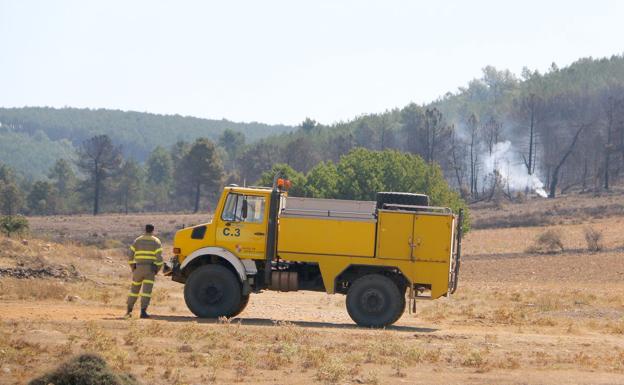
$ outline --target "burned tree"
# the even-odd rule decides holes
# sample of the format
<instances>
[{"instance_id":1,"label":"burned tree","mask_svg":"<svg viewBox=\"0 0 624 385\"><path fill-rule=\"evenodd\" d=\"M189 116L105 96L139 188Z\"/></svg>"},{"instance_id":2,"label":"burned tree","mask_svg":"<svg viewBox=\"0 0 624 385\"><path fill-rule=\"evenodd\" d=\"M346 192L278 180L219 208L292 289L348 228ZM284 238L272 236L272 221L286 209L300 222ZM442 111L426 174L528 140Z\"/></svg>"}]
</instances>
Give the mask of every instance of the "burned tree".
<instances>
[{"instance_id":1,"label":"burned tree","mask_svg":"<svg viewBox=\"0 0 624 385\"><path fill-rule=\"evenodd\" d=\"M556 190L559 180L559 173L562 167L565 163L568 158L573 151L576 145L578 139L581 133L587 125L584 124L579 127L574 136L570 144L565 151L562 157L555 167L552 173L550 180L549 193L548 198L555 198L556 194Z\"/></svg>"},{"instance_id":2,"label":"burned tree","mask_svg":"<svg viewBox=\"0 0 624 385\"><path fill-rule=\"evenodd\" d=\"M451 137L451 165L454 171L457 182L458 189L464 194L463 191L464 184L463 182L465 170L465 154L464 152L465 148L464 144L462 140L457 138L457 133L453 130Z\"/></svg>"},{"instance_id":3,"label":"burned tree","mask_svg":"<svg viewBox=\"0 0 624 385\"><path fill-rule=\"evenodd\" d=\"M473 198L478 196L478 171L477 167L478 157L478 136L479 132L478 125L478 121L476 115L473 113L468 119L467 125L468 133L470 136L469 142L470 164L470 194ZM490 153L491 155L491 148Z\"/></svg>"},{"instance_id":4,"label":"burned tree","mask_svg":"<svg viewBox=\"0 0 624 385\"><path fill-rule=\"evenodd\" d=\"M539 102L539 98L534 94L532 93L522 101L522 108L528 116L529 126L528 145L529 143L528 155L523 155L523 159L529 175L533 175L535 171L535 167L536 143L535 138L536 130L537 106Z\"/></svg>"}]
</instances>

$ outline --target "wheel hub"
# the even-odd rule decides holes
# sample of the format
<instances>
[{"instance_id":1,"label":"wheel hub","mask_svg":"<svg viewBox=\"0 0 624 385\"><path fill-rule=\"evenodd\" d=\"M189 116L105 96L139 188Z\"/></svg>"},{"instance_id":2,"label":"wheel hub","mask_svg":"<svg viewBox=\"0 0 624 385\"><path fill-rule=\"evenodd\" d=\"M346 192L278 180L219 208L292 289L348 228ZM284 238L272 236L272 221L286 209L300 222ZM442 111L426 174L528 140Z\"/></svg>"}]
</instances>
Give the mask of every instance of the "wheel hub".
<instances>
[{"instance_id":1,"label":"wheel hub","mask_svg":"<svg viewBox=\"0 0 624 385\"><path fill-rule=\"evenodd\" d=\"M207 282L202 288L199 292L198 297L201 303L209 305L215 304L220 302L223 297L224 293L220 285L212 282Z\"/></svg>"},{"instance_id":2,"label":"wheel hub","mask_svg":"<svg viewBox=\"0 0 624 385\"><path fill-rule=\"evenodd\" d=\"M375 289L367 289L363 294L361 298L361 303L363 310L369 313L377 313L381 311L384 307L386 301L383 295L379 290Z\"/></svg>"}]
</instances>

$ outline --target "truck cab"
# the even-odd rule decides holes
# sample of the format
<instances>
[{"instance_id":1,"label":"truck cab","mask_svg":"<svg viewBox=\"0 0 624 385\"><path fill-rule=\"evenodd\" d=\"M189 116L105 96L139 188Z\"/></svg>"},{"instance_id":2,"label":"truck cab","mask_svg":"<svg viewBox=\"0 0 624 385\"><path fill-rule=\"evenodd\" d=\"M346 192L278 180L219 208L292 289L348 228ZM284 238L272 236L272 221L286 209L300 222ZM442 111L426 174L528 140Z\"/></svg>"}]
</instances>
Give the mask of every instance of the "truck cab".
<instances>
[{"instance_id":1,"label":"truck cab","mask_svg":"<svg viewBox=\"0 0 624 385\"><path fill-rule=\"evenodd\" d=\"M244 310L252 293L268 290L287 291L305 290L347 294L347 312L359 326L382 327L394 323L403 313L406 306L406 292L413 308L417 299L436 299L456 291L460 259L461 235L461 213L454 215L449 208L428 206L428 197L418 194L378 192L376 201L355 201L288 197L288 181L277 178L272 188L228 186L224 189L211 222L179 230L174 237L174 254L167 273L173 280L184 284L184 295L187 306L198 317L234 317Z\"/></svg>"}]
</instances>

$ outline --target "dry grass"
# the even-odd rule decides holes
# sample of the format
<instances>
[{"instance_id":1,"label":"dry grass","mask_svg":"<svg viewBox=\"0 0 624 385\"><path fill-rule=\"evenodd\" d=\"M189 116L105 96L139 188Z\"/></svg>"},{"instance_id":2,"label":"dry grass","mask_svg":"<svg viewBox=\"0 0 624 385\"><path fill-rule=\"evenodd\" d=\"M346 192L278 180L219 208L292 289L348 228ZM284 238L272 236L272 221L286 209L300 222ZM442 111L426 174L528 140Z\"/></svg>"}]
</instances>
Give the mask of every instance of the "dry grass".
<instances>
[{"instance_id":1,"label":"dry grass","mask_svg":"<svg viewBox=\"0 0 624 385\"><path fill-rule=\"evenodd\" d=\"M26 280L22 279L4 278L0 282L0 299L38 300L63 300L69 294L68 285L56 280L38 279L30 279Z\"/></svg>"},{"instance_id":2,"label":"dry grass","mask_svg":"<svg viewBox=\"0 0 624 385\"><path fill-rule=\"evenodd\" d=\"M508 228L515 227L541 227L559 224L576 224L598 219L618 217L624 216L624 196L621 192L598 197L588 195L572 194L554 199L534 199L512 203L508 202L484 202L471 206L471 216L474 229Z\"/></svg>"},{"instance_id":3,"label":"dry grass","mask_svg":"<svg viewBox=\"0 0 624 385\"><path fill-rule=\"evenodd\" d=\"M154 224L157 232L162 238L171 239L175 231L183 227L208 222L211 218L211 214L174 214L165 213L161 214L131 214L127 215L113 214L102 214L97 216L85 215L28 217L32 233L51 241L63 243L68 242L76 242L82 245L92 245L102 248L123 248L142 232L146 223Z\"/></svg>"}]
</instances>

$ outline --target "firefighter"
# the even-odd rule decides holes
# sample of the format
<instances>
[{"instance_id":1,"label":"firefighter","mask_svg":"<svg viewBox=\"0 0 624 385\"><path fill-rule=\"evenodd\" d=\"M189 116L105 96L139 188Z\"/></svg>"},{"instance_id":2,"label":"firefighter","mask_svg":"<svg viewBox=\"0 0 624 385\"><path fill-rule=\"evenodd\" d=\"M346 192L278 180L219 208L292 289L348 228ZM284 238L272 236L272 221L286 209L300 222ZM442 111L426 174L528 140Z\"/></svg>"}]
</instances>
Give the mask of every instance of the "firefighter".
<instances>
[{"instance_id":1,"label":"firefighter","mask_svg":"<svg viewBox=\"0 0 624 385\"><path fill-rule=\"evenodd\" d=\"M146 310L150 302L155 276L163 265L161 241L153 235L154 229L154 225L148 224L145 227L145 233L136 239L130 247L129 254L129 262L132 272L132 281L127 303L127 311L125 318L131 318L134 305L139 297L141 297L141 309L140 318L150 318Z\"/></svg>"}]
</instances>

